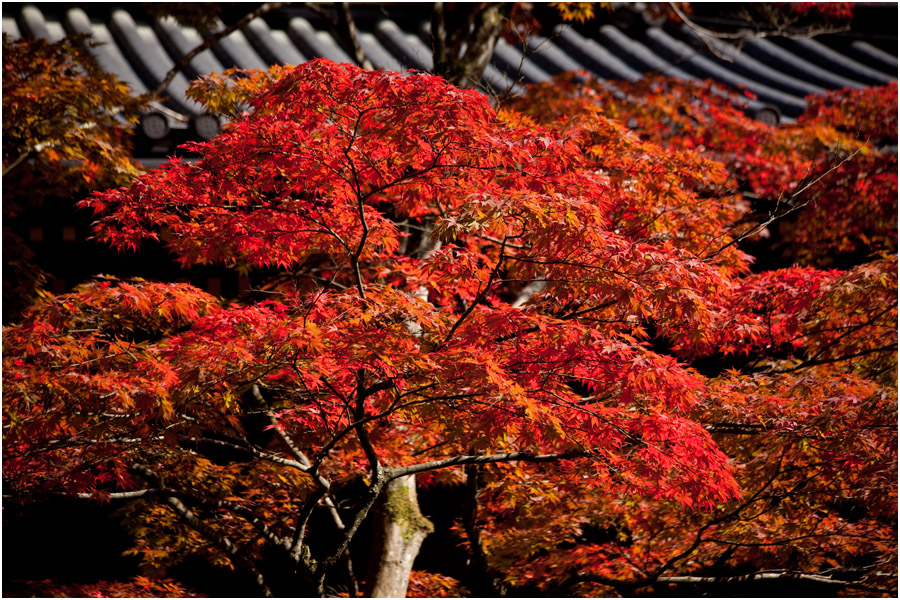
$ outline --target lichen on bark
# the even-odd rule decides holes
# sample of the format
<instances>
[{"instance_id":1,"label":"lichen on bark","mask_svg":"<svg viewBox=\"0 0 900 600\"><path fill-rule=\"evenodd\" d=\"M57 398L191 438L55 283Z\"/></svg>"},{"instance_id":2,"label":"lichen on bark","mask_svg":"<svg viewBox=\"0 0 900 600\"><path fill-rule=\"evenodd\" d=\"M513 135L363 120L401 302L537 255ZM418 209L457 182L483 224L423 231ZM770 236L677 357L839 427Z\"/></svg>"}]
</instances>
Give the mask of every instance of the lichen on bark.
<instances>
[{"instance_id":1,"label":"lichen on bark","mask_svg":"<svg viewBox=\"0 0 900 600\"><path fill-rule=\"evenodd\" d=\"M382 498L373 512L374 523L373 554L374 559L369 578L370 583L366 595L372 597L405 597L412 566L424 539L434 530L434 526L421 512L417 500L414 476L406 476L391 481L385 487Z\"/></svg>"},{"instance_id":2,"label":"lichen on bark","mask_svg":"<svg viewBox=\"0 0 900 600\"><path fill-rule=\"evenodd\" d=\"M393 486L389 484L385 492L384 508L391 520L399 526L404 542L408 542L419 532L431 533L434 529L433 524L421 512L417 500L413 483L412 487L405 485Z\"/></svg>"}]
</instances>

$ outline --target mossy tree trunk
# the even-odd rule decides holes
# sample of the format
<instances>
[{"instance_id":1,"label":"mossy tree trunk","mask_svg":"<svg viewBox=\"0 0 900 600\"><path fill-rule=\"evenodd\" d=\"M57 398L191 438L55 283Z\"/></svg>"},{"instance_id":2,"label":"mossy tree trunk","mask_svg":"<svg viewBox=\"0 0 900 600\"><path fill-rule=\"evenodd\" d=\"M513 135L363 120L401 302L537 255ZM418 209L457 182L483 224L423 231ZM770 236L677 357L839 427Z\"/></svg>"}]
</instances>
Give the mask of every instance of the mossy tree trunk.
<instances>
[{"instance_id":1,"label":"mossy tree trunk","mask_svg":"<svg viewBox=\"0 0 900 600\"><path fill-rule=\"evenodd\" d=\"M366 596L376 598L404 598L406 594L413 563L425 538L434 530L433 524L421 513L417 500L415 476L411 475L390 481L386 486L381 498L372 513L373 523L373 560L367 584Z\"/></svg>"}]
</instances>

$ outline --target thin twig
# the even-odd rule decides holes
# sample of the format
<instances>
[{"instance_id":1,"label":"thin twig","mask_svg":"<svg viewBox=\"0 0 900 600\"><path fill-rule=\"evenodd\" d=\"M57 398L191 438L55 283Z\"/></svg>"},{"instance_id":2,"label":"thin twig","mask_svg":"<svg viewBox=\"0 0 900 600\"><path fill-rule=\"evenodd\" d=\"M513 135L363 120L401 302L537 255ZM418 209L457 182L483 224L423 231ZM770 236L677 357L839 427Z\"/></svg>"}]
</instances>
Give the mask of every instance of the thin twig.
<instances>
[{"instance_id":1,"label":"thin twig","mask_svg":"<svg viewBox=\"0 0 900 600\"><path fill-rule=\"evenodd\" d=\"M180 58L176 64L169 70L164 78L151 92L151 96L159 96L163 94L176 76L188 66L197 55L211 47L221 39L242 28L255 19L269 12L291 4L291 2L273 2L264 4L255 10L249 13L232 25L212 34L202 43Z\"/></svg>"}]
</instances>

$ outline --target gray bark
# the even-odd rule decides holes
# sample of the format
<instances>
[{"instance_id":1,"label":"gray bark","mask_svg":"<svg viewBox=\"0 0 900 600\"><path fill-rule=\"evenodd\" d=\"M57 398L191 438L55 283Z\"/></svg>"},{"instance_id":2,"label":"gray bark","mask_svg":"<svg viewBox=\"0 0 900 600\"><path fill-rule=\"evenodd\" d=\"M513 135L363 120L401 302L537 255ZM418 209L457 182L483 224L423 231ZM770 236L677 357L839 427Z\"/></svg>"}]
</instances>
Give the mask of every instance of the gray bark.
<instances>
[{"instance_id":1,"label":"gray bark","mask_svg":"<svg viewBox=\"0 0 900 600\"><path fill-rule=\"evenodd\" d=\"M414 561L424 540L434 529L433 525L421 512L417 500L415 475L408 475L390 481L385 487L377 506L372 511L374 529L373 534L373 560L367 585L366 596L376 598L405 598Z\"/></svg>"},{"instance_id":2,"label":"gray bark","mask_svg":"<svg viewBox=\"0 0 900 600\"><path fill-rule=\"evenodd\" d=\"M469 4L455 3L451 12L442 2L436 2L432 14L432 44L435 74L443 77L458 87L469 88L479 85L483 74L488 64L508 13L511 9L512 3L473 3Z\"/></svg>"}]
</instances>

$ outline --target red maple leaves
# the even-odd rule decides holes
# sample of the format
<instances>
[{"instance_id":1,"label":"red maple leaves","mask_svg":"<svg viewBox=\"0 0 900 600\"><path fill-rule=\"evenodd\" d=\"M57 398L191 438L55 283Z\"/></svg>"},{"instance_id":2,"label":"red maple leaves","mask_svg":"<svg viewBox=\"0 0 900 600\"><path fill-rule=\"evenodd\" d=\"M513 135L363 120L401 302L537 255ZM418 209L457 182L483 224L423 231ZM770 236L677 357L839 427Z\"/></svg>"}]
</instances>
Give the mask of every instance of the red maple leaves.
<instances>
[{"instance_id":1,"label":"red maple leaves","mask_svg":"<svg viewBox=\"0 0 900 600\"><path fill-rule=\"evenodd\" d=\"M852 494L872 480L890 490L889 434L838 450L852 432L878 427L896 404L885 375L896 362L896 257L841 272L799 267L754 274L737 241L762 229L742 194L802 190L817 151L846 137L820 125L785 132L749 122L711 90L652 80L628 91L635 104L602 106L609 96L593 84L540 88L520 105L546 126L514 112L495 113L484 97L427 75L372 72L319 59L274 77L243 116L212 141L193 145L197 161L175 161L123 188L98 193L81 203L97 213L96 238L123 250L161 239L184 265L222 262L242 268L275 267L306 274L310 285L278 288L277 300L227 307L187 285L102 281L40 303L5 335L5 472L15 492L49 489L110 497L140 483L181 502L220 503L215 532L191 525L219 549L246 543L244 561L257 561L263 539L303 562L304 526L283 515L311 515L333 483L364 479L374 499L386 480L411 473L458 480L462 465L491 464L481 525L492 533L487 555L511 582L562 581L575 572L640 588L675 569L719 561L709 544L744 548L750 535L781 552L783 539L884 528L875 510L864 524L850 523L830 506L832 487L790 509L758 504L792 488L803 464L810 476L853 480ZM155 513L160 533L140 528L144 559L157 565L198 541L196 533L178 535L174 511ZM752 370L706 378L679 361L715 353L747 356ZM884 206L897 181L895 165L857 190L866 201ZM897 235L872 235L862 243L895 249ZM584 542L579 536L589 528L607 528L608 540ZM266 442L247 424L249 415L265 415ZM642 138L602 114L604 109L628 118ZM220 464L206 458L213 448L240 457ZM168 540L171 551L154 555L152 535ZM682 112L669 110L672 98L691 98ZM341 555L314 548L325 564ZM723 432L755 435L747 445ZM841 168L824 171L823 178L842 178ZM218 559L240 563L229 550ZM849 192L837 184L825 195ZM878 397L878 411L862 416Z\"/></svg>"}]
</instances>

